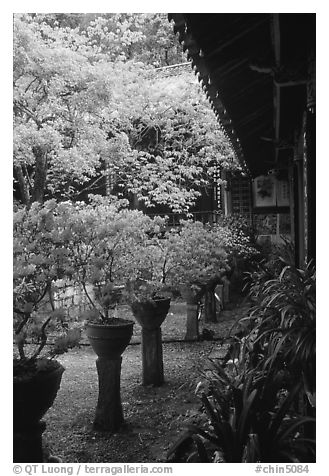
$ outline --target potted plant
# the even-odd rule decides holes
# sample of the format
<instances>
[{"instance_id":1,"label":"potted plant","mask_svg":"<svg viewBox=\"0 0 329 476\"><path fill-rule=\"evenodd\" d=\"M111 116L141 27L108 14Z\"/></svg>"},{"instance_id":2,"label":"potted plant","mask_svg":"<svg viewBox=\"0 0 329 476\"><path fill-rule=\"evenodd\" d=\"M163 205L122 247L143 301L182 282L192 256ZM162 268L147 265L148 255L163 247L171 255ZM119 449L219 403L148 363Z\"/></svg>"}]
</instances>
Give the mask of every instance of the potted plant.
<instances>
[{"instance_id":1,"label":"potted plant","mask_svg":"<svg viewBox=\"0 0 329 476\"><path fill-rule=\"evenodd\" d=\"M96 354L100 357L113 359L119 358L130 340L133 329L133 320L117 318L115 311L116 307L120 300L126 274L127 264L135 246L135 242L142 238L143 217L141 213L127 210L122 202L116 200L112 202L106 198L91 196L90 204L65 202L61 206L61 220L64 225L61 230L61 240L69 256L69 261L67 273L71 275L73 285L79 286L86 299L89 307L80 318L85 321L87 335Z\"/></svg>"},{"instance_id":2,"label":"potted plant","mask_svg":"<svg viewBox=\"0 0 329 476\"><path fill-rule=\"evenodd\" d=\"M208 227L200 222L195 222L189 220L181 222L181 227L178 229L173 229L168 232L166 236L169 260L167 276L167 281L174 287L179 288L181 293L187 304L187 330L185 338L188 340L197 340L199 336L198 307L200 302L210 283L216 283L227 267L227 254L224 249L221 241L214 228Z\"/></svg>"},{"instance_id":3,"label":"potted plant","mask_svg":"<svg viewBox=\"0 0 329 476\"><path fill-rule=\"evenodd\" d=\"M129 276L133 277L126 282L125 295L134 316L142 328L142 352L143 374L143 385L150 385L159 386L163 384L164 378L161 326L169 311L172 293L171 288L166 282L168 259L168 250L166 246L166 241L163 237L163 232L165 221L156 216L149 225L153 228L149 229L144 241L139 243L135 249L134 256L129 263Z\"/></svg>"},{"instance_id":4,"label":"potted plant","mask_svg":"<svg viewBox=\"0 0 329 476\"><path fill-rule=\"evenodd\" d=\"M123 418L120 393L121 356L132 336L134 321L117 317L116 311L127 276L131 276L131 263L135 258L139 244L145 242L151 220L140 211L126 209L122 201L94 196L88 205L64 203L62 213L65 217L65 226L62 230L62 239L70 258L72 280L81 287L90 305L82 317L86 322L86 332L91 345L98 356L96 364L99 378L99 395L94 424L96 429L114 432L118 430L123 422Z\"/></svg>"},{"instance_id":5,"label":"potted plant","mask_svg":"<svg viewBox=\"0 0 329 476\"><path fill-rule=\"evenodd\" d=\"M14 379L14 404L13 408L14 426L14 462L43 462L42 435L46 424L40 421L52 404L59 389L64 368L54 357L78 344L80 339L80 330L78 326L69 328L64 311L58 308L54 299L54 283L63 276L65 254L54 238L54 215L56 208L56 201L50 201L43 204L33 203L30 209L24 208L14 211L13 262L13 293L14 339L16 346L13 363ZM47 347L49 332L54 332L58 336L50 349Z\"/></svg>"}]
</instances>

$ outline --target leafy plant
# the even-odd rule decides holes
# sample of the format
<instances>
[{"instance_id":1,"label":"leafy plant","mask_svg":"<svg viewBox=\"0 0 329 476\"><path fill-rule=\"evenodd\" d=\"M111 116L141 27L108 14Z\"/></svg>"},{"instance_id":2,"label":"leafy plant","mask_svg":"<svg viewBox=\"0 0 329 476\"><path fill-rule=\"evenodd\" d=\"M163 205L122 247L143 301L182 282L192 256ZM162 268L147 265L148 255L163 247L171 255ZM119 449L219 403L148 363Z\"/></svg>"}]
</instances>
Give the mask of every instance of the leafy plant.
<instances>
[{"instance_id":1,"label":"leafy plant","mask_svg":"<svg viewBox=\"0 0 329 476\"><path fill-rule=\"evenodd\" d=\"M209 369L204 376L207 383L201 397L208 420L203 426L191 426L175 444L168 455L175 461L220 462L307 462L315 460L315 267L311 262L303 269L297 269L280 258L256 273L256 280L251 286L251 292L254 299L258 298L249 316L242 319L244 327L239 337L233 337L229 355L225 360L226 370L214 362L209 376ZM305 395L308 403L305 407Z\"/></svg>"},{"instance_id":2,"label":"leafy plant","mask_svg":"<svg viewBox=\"0 0 329 476\"><path fill-rule=\"evenodd\" d=\"M280 379L275 378L269 379L265 377L254 380L250 376L241 382L240 379L233 379L216 365L217 378L212 380L208 394L202 393L201 400L208 419L203 426L190 425L169 451L168 456L172 462L232 462L236 463L247 462L295 462L306 461L314 451L314 441L308 441L300 435L304 425L314 424L314 419L295 415L291 408L295 398L299 391L298 385L280 395Z\"/></svg>"},{"instance_id":3,"label":"leafy plant","mask_svg":"<svg viewBox=\"0 0 329 476\"><path fill-rule=\"evenodd\" d=\"M266 281L259 288L258 292L262 299L253 307L250 317L256 321L254 330L257 334L256 347L261 350L265 368L286 369L293 379L299 381L304 381L305 390L313 407L314 403L315 381L315 353L316 317L315 288L316 284L315 269L313 263L309 263L305 269L298 269L281 261L282 269L278 277Z\"/></svg>"},{"instance_id":4,"label":"leafy plant","mask_svg":"<svg viewBox=\"0 0 329 476\"><path fill-rule=\"evenodd\" d=\"M158 293L163 286L161 271L159 249L156 236L163 222L161 219L152 219L140 211L127 209L125 201L115 199L115 197L105 198L94 196L89 204L67 202L59 204L58 231L58 237L66 251L68 257L67 274L71 274L72 282L76 283L81 286L88 300L90 307L84 317L91 319L105 322L113 317L113 310L122 296Z\"/></svg>"},{"instance_id":5,"label":"leafy plant","mask_svg":"<svg viewBox=\"0 0 329 476\"><path fill-rule=\"evenodd\" d=\"M42 205L34 202L29 210L25 207L14 212L13 262L14 268L13 281L14 338L17 346L19 361L15 360L16 365L23 366L35 366L48 341L48 332L51 330L59 334L47 356L53 357L78 344L80 336L80 330L76 327L69 329L68 322L64 310L57 307L54 298L56 280L63 277L64 273L66 257L65 251L54 238L56 203L53 199ZM28 342L33 345L30 354L26 350Z\"/></svg>"},{"instance_id":6,"label":"leafy plant","mask_svg":"<svg viewBox=\"0 0 329 476\"><path fill-rule=\"evenodd\" d=\"M195 222L188 220L181 222L181 226L178 230L174 229L170 230L166 236L166 242L168 262L167 280L174 286L178 287L184 285L196 285L203 286L216 275L219 275L227 266L227 254L223 248L221 238L216 232L214 228L206 226L200 222Z\"/></svg>"}]
</instances>

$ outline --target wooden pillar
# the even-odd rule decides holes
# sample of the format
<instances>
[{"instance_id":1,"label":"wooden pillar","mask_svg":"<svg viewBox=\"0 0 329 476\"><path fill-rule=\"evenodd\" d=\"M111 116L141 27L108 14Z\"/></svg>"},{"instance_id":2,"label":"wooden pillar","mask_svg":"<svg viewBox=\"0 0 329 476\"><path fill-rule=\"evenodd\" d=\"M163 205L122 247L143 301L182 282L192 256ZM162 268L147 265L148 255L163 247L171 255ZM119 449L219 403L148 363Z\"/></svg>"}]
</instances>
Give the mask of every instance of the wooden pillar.
<instances>
[{"instance_id":1,"label":"wooden pillar","mask_svg":"<svg viewBox=\"0 0 329 476\"><path fill-rule=\"evenodd\" d=\"M148 385L161 386L164 381L163 356L162 347L162 342L161 327L151 328L142 327L142 353L143 375L143 385Z\"/></svg>"},{"instance_id":2,"label":"wooden pillar","mask_svg":"<svg viewBox=\"0 0 329 476\"><path fill-rule=\"evenodd\" d=\"M113 433L117 432L124 421L120 393L120 385L121 365L122 359L121 357L115 360L99 357L96 361L96 365L98 373L99 389L99 394L94 423L94 427L96 430L107 431Z\"/></svg>"},{"instance_id":3,"label":"wooden pillar","mask_svg":"<svg viewBox=\"0 0 329 476\"><path fill-rule=\"evenodd\" d=\"M303 267L305 263L305 208L304 185L303 162L303 135L301 131L299 135L297 144L294 150L294 215L295 219L294 223L295 233L295 263L297 267Z\"/></svg>"},{"instance_id":4,"label":"wooden pillar","mask_svg":"<svg viewBox=\"0 0 329 476\"><path fill-rule=\"evenodd\" d=\"M307 252L306 256L308 261L312 259L315 261L316 257L316 143L316 129L315 110L308 110L306 117L305 148L305 168L306 176L307 196L307 200L306 204L307 208Z\"/></svg>"},{"instance_id":5,"label":"wooden pillar","mask_svg":"<svg viewBox=\"0 0 329 476\"><path fill-rule=\"evenodd\" d=\"M290 210L289 208L290 218L290 239L292 243L295 243L296 238L295 235L295 221L294 212L295 208L294 199L295 199L294 192L294 172L293 159L291 159L289 163L289 171L288 169L289 177L289 204Z\"/></svg>"},{"instance_id":6,"label":"wooden pillar","mask_svg":"<svg viewBox=\"0 0 329 476\"><path fill-rule=\"evenodd\" d=\"M316 228L315 224L316 214L316 196L315 189L316 173L315 150L315 113L312 109L304 113L303 124L302 129L300 133L298 145L295 152L295 172L294 176L295 186L294 202L295 206L295 232L296 254L296 265L303 268L308 260L315 259L316 253Z\"/></svg>"}]
</instances>

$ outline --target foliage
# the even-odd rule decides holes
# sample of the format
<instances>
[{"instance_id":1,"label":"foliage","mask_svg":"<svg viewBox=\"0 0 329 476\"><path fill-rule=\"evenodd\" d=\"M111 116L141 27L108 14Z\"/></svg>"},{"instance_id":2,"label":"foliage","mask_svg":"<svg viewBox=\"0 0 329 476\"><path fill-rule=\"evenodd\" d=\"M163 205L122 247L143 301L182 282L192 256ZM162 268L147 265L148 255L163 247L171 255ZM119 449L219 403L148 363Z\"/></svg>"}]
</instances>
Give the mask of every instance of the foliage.
<instances>
[{"instance_id":1,"label":"foliage","mask_svg":"<svg viewBox=\"0 0 329 476\"><path fill-rule=\"evenodd\" d=\"M159 203L167 205L174 211L187 211L199 196L203 187L211 185L218 167L238 168L226 137L218 128L212 112L191 72L181 73L169 78L152 66L152 47L144 51L145 42L150 41L149 33L160 36L164 43L167 31L156 14L123 14L85 18L42 14L38 15L16 14L14 20L14 160L15 178L23 204L54 197L58 199L84 198L89 192L112 193L128 197L134 196L149 207Z\"/></svg>"},{"instance_id":2,"label":"foliage","mask_svg":"<svg viewBox=\"0 0 329 476\"><path fill-rule=\"evenodd\" d=\"M242 226L238 226L235 224L218 224L214 226L214 231L221 242L228 256L228 263L230 267L237 266L243 261L244 263L252 261L258 256L258 251L255 247L250 237Z\"/></svg>"},{"instance_id":3,"label":"foliage","mask_svg":"<svg viewBox=\"0 0 329 476\"><path fill-rule=\"evenodd\" d=\"M145 273L147 273L147 280L149 292L154 292L154 287L162 284L159 275L159 254L155 245L156 235L164 221L160 219L151 219L140 211L126 209L126 200L119 200L114 197L106 198L95 196L88 205L81 203L64 202L58 205L57 239L62 243L68 257L66 265L66 273L71 276L72 281L81 285L90 303L91 311L87 313L89 318L100 319L105 321L109 318L119 299L125 286L129 283L128 288L132 291L140 293L145 285Z\"/></svg>"},{"instance_id":4,"label":"foliage","mask_svg":"<svg viewBox=\"0 0 329 476\"><path fill-rule=\"evenodd\" d=\"M281 257L276 261L272 259L269 265L255 272L255 280L251 286L251 295L257 300L249 316L240 321L248 323L240 338L234 338L231 350L231 359L226 359L226 371L218 364L214 363L212 372L205 377L210 381L201 397L209 421L204 426L190 427L171 449L170 456L174 461L225 462L314 462L315 412L315 267L311 262L303 269L297 269Z\"/></svg>"},{"instance_id":5,"label":"foliage","mask_svg":"<svg viewBox=\"0 0 329 476\"><path fill-rule=\"evenodd\" d=\"M247 236L240 230L236 230L227 226L223 226L219 224L211 226L189 220L181 221L181 226L177 229L172 229L166 234L165 241L167 250L166 273L166 281L176 287L188 284L197 284L202 287L206 286L209 282L214 281L230 271L235 259L239 256L245 260L249 259L256 254L256 251L251 245Z\"/></svg>"},{"instance_id":6,"label":"foliage","mask_svg":"<svg viewBox=\"0 0 329 476\"><path fill-rule=\"evenodd\" d=\"M30 209L20 207L14 214L13 267L14 265L13 284L14 334L20 358L22 362L34 361L41 353L47 342L47 331L54 330L60 333L50 352L52 357L66 351L71 347L78 344L80 333L78 327L69 329L64 310L56 307L54 300L54 296L56 280L63 277L66 256L64 251L54 239L56 201L47 201L43 206L38 203L33 203ZM28 358L24 350L28 339L35 343L36 347Z\"/></svg>"},{"instance_id":7,"label":"foliage","mask_svg":"<svg viewBox=\"0 0 329 476\"><path fill-rule=\"evenodd\" d=\"M313 407L315 399L315 356L316 316L315 290L316 284L315 269L313 264L309 263L305 269L298 269L281 261L282 269L278 277L269 280L260 286L258 293L261 298L252 311L250 317L255 321L254 330L257 335L255 353L262 353L256 357L262 360L265 368L286 369L289 373L291 379L304 382L304 389Z\"/></svg>"},{"instance_id":8,"label":"foliage","mask_svg":"<svg viewBox=\"0 0 329 476\"><path fill-rule=\"evenodd\" d=\"M271 245L268 249L267 245L258 247L259 250L258 259L253 262L252 270L245 272L245 287L248 291L251 299L257 302L262 298L261 291L265 283L270 280L278 277L285 266L294 266L295 259L294 244L290 241L283 238L283 244L277 245Z\"/></svg>"},{"instance_id":9,"label":"foliage","mask_svg":"<svg viewBox=\"0 0 329 476\"><path fill-rule=\"evenodd\" d=\"M127 282L128 299L141 300L159 295L168 296L171 291L178 290L181 286L192 285L203 288L212 280L216 279L226 273L229 268L229 260L236 255L244 256L245 260L256 251L248 243L247 239L242 232L238 233L230 232L229 228L217 226L212 227L205 225L200 222L182 221L180 227L166 230L166 221L155 216L152 223L152 231L136 250L133 257L129 259L130 270L126 275L134 277Z\"/></svg>"},{"instance_id":10,"label":"foliage","mask_svg":"<svg viewBox=\"0 0 329 476\"><path fill-rule=\"evenodd\" d=\"M222 246L221 241L212 227L209 227L200 222L194 222L189 220L181 222L181 227L178 229L173 229L168 232L166 236L167 258L167 281L173 284L176 288L182 285L191 284L205 285L210 279L221 272L225 268L227 255Z\"/></svg>"},{"instance_id":11,"label":"foliage","mask_svg":"<svg viewBox=\"0 0 329 476\"><path fill-rule=\"evenodd\" d=\"M168 21L165 13L138 14L130 13L69 13L57 13L53 14L33 14L33 20L43 22L52 27L57 27L61 29L72 29L84 36L85 43L93 49L95 56L113 61L120 61L133 60L156 66L162 66L183 62L185 57L177 41L172 28Z\"/></svg>"},{"instance_id":12,"label":"foliage","mask_svg":"<svg viewBox=\"0 0 329 476\"><path fill-rule=\"evenodd\" d=\"M35 279L42 278L42 283L46 282L45 274L49 269L53 274L48 280L64 277L67 285L77 284L82 287L90 305L90 309L84 317L106 321L113 314L113 310L122 295L130 302L169 296L173 289L178 289L180 285L191 284L203 285L227 268L227 254L222 247L232 247L234 243L216 228L208 227L199 222L184 221L179 230L166 230L166 221L158 217L151 219L140 211L127 209L127 202L114 196L104 197L90 195L88 203L67 201L56 204L55 200L47 202L45 207L34 203L30 209L32 214L37 210L41 210L45 215L44 223L49 227L42 231L39 240L34 239L33 256L29 257L30 263L39 262L40 268L33 268ZM26 223L27 232L32 233L33 227L29 230L31 223ZM42 240L45 244L40 249Z\"/></svg>"},{"instance_id":13,"label":"foliage","mask_svg":"<svg viewBox=\"0 0 329 476\"><path fill-rule=\"evenodd\" d=\"M179 63L185 60L183 53L176 39L171 26L167 20L166 14L162 13L141 14L123 13L115 14L94 14L88 23L84 25L80 23L80 30L85 33L89 43L97 48L98 54L102 54L113 61L133 59L147 64L151 64L156 67Z\"/></svg>"},{"instance_id":14,"label":"foliage","mask_svg":"<svg viewBox=\"0 0 329 476\"><path fill-rule=\"evenodd\" d=\"M170 450L168 456L175 462L224 462L228 463L255 462L300 462L307 461L308 454L299 433L303 425L314 423L313 419L293 414L292 407L299 390L298 385L278 396L278 383L275 378L264 378L257 381L246 379L239 383L226 374L221 368L215 365L217 372L217 379L210 381L212 385L208 395L203 393L201 398L208 421L203 427L189 426L187 430Z\"/></svg>"}]
</instances>

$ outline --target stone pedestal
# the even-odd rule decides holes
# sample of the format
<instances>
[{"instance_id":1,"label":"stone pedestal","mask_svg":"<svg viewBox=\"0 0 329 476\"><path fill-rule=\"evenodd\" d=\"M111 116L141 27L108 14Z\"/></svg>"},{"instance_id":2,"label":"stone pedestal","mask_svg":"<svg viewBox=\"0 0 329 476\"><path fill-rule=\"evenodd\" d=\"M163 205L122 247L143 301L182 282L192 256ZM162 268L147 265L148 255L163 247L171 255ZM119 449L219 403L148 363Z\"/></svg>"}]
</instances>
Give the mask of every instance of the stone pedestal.
<instances>
[{"instance_id":1,"label":"stone pedestal","mask_svg":"<svg viewBox=\"0 0 329 476\"><path fill-rule=\"evenodd\" d=\"M208 289L205 294L204 304L204 308L205 322L217 322L216 309L216 301L214 291L213 289Z\"/></svg>"},{"instance_id":2,"label":"stone pedestal","mask_svg":"<svg viewBox=\"0 0 329 476\"><path fill-rule=\"evenodd\" d=\"M199 331L198 310L198 304L195 304L187 303L186 306L187 315L185 340L193 340L191 341L199 340Z\"/></svg>"},{"instance_id":3,"label":"stone pedestal","mask_svg":"<svg viewBox=\"0 0 329 476\"><path fill-rule=\"evenodd\" d=\"M40 421L35 425L22 428L14 428L13 435L13 463L43 463L42 435L46 427L46 423L44 421Z\"/></svg>"},{"instance_id":4,"label":"stone pedestal","mask_svg":"<svg viewBox=\"0 0 329 476\"><path fill-rule=\"evenodd\" d=\"M142 330L142 354L143 376L143 385L148 385L161 386L164 381L163 356L162 349L162 341L161 328L159 327L151 329L143 327Z\"/></svg>"},{"instance_id":5,"label":"stone pedestal","mask_svg":"<svg viewBox=\"0 0 329 476\"><path fill-rule=\"evenodd\" d=\"M148 385L161 386L164 381L163 359L162 346L161 325L165 319L168 313L170 305L170 298L159 299L136 302L131 304L132 311L136 319L142 327L142 351L143 379L143 385Z\"/></svg>"},{"instance_id":6,"label":"stone pedestal","mask_svg":"<svg viewBox=\"0 0 329 476\"><path fill-rule=\"evenodd\" d=\"M223 298L224 306L229 303L230 299L229 294L230 283L229 279L225 276L222 278L223 288Z\"/></svg>"},{"instance_id":7,"label":"stone pedestal","mask_svg":"<svg viewBox=\"0 0 329 476\"><path fill-rule=\"evenodd\" d=\"M98 370L99 391L98 400L94 422L94 426L95 430L106 431L113 433L117 432L124 421L123 413L122 409L120 391L121 364L122 360L121 357L115 360L112 360L104 358L98 358L96 362L97 372Z\"/></svg>"},{"instance_id":8,"label":"stone pedestal","mask_svg":"<svg viewBox=\"0 0 329 476\"><path fill-rule=\"evenodd\" d=\"M186 285L181 287L180 291L183 298L186 302L186 309L187 315L185 340L190 340L192 341L199 340L199 325L198 316L199 304L202 298L202 295L204 291L201 286Z\"/></svg>"}]
</instances>

